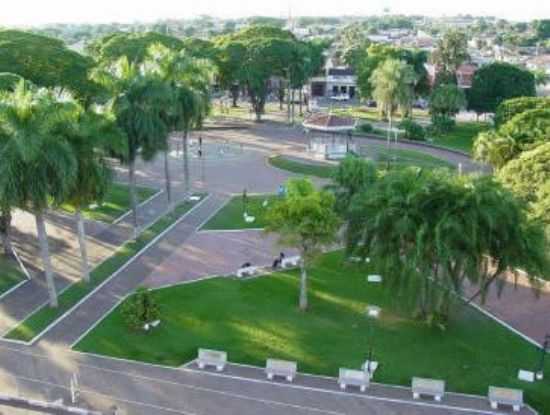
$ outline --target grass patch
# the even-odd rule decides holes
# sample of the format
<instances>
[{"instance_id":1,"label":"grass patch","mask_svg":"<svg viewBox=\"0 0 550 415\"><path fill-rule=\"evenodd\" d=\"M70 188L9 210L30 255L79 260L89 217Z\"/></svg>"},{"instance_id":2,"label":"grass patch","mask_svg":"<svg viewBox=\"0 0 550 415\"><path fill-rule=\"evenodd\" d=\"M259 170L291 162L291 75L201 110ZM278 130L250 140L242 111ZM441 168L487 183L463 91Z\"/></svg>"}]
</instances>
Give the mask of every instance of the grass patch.
<instances>
[{"instance_id":1,"label":"grass patch","mask_svg":"<svg viewBox=\"0 0 550 415\"><path fill-rule=\"evenodd\" d=\"M359 367L368 355L369 344L373 345L374 357L382 363L376 374L376 381L409 386L412 375L446 379L448 390L485 395L490 384L524 389L527 401L544 413L549 413L550 359L546 366L546 380L532 384L522 383L516 379L518 368L534 368L540 356L536 348L472 308L460 306L446 331L431 328L409 317L413 306L406 296L382 285L367 284L365 280L367 273L376 271L376 264L356 265L344 263L340 251L323 256L310 271L310 309L306 314L297 309L299 280L298 271L278 272L269 277L247 280L219 278L158 290L154 294L161 307L162 324L151 333L132 331L126 328L118 307L76 346L77 350L177 367L195 357L198 346L226 350L232 362L263 366L267 357L297 360L300 371L336 377L339 367ZM365 308L369 303L382 307L381 318L369 324L365 316Z\"/></svg>"},{"instance_id":2,"label":"grass patch","mask_svg":"<svg viewBox=\"0 0 550 415\"><path fill-rule=\"evenodd\" d=\"M439 135L436 137L431 137L431 143L439 146L461 151L471 155L472 152L473 144L478 134L489 129L488 123L472 122L462 123L457 123L454 129L448 133Z\"/></svg>"},{"instance_id":3,"label":"grass patch","mask_svg":"<svg viewBox=\"0 0 550 415\"><path fill-rule=\"evenodd\" d=\"M86 219L91 220L102 221L107 223L111 223L131 209L129 186L125 184L113 183L108 191L102 204L94 207L83 210L83 215ZM137 187L136 190L137 191L138 203L145 201L158 191L156 189L145 187ZM65 204L60 208L69 214L74 214L75 210L72 206Z\"/></svg>"},{"instance_id":4,"label":"grass patch","mask_svg":"<svg viewBox=\"0 0 550 415\"><path fill-rule=\"evenodd\" d=\"M276 156L268 158L268 161L271 166L284 170L299 174L324 178L330 178L336 170L336 166L325 164L326 165L301 162L289 159L283 156Z\"/></svg>"},{"instance_id":5,"label":"grass patch","mask_svg":"<svg viewBox=\"0 0 550 415\"><path fill-rule=\"evenodd\" d=\"M403 149L389 149L383 145L371 145L370 147L373 151L372 158L383 168L387 167L388 160L393 166L404 167L414 166L428 169L443 168L456 168L452 164L442 159L423 152ZM366 156L369 157L368 153Z\"/></svg>"},{"instance_id":6,"label":"grass patch","mask_svg":"<svg viewBox=\"0 0 550 415\"><path fill-rule=\"evenodd\" d=\"M412 150L398 149L387 149L384 145L370 144L367 151L369 152L363 156L376 162L380 169L387 169L389 163L391 168L401 168L413 166L429 169L444 168L455 169L455 166L444 160L422 152ZM305 162L301 162L289 159L283 156L276 156L268 159L269 164L275 167L295 173L323 178L328 178L332 177L337 168L335 165L328 165L312 164Z\"/></svg>"},{"instance_id":7,"label":"grass patch","mask_svg":"<svg viewBox=\"0 0 550 415\"><path fill-rule=\"evenodd\" d=\"M75 283L59 295L59 304L58 308L52 308L47 305L39 309L7 334L5 338L24 341L30 341L49 325L52 323L121 267L152 240L161 233L192 208L197 202L186 201L177 206L173 212L160 218L148 228L142 232L136 240L131 240L122 245L114 254L95 268L90 275L91 279L90 283L80 282Z\"/></svg>"},{"instance_id":8,"label":"grass patch","mask_svg":"<svg viewBox=\"0 0 550 415\"><path fill-rule=\"evenodd\" d=\"M244 208L242 196L235 196L214 215L200 230L229 230L248 229L263 228L265 225L265 212L268 210L263 205L266 200L270 203L277 197L273 195L248 195L247 210L248 215L255 217L255 221L251 223L247 223L243 218Z\"/></svg>"},{"instance_id":9,"label":"grass patch","mask_svg":"<svg viewBox=\"0 0 550 415\"><path fill-rule=\"evenodd\" d=\"M0 295L4 293L25 279L26 277L21 270L18 265L16 261L8 258L4 255L0 255Z\"/></svg>"}]
</instances>

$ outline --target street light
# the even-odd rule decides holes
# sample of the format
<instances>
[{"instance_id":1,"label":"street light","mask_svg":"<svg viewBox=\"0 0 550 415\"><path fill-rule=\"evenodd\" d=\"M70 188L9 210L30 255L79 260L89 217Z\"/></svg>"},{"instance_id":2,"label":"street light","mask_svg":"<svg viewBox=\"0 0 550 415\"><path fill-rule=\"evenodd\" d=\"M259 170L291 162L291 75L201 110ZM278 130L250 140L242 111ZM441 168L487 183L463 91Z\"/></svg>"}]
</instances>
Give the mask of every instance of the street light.
<instances>
[{"instance_id":1,"label":"street light","mask_svg":"<svg viewBox=\"0 0 550 415\"><path fill-rule=\"evenodd\" d=\"M546 334L545 337L544 342L541 349L541 355L540 362L538 366L538 370L536 372L536 379L539 380L543 380L544 374L544 367L545 357L548 352L549 352L550 348L550 334Z\"/></svg>"},{"instance_id":2,"label":"street light","mask_svg":"<svg viewBox=\"0 0 550 415\"><path fill-rule=\"evenodd\" d=\"M372 342L373 344L372 331L372 320L376 319L380 316L381 308L377 306L369 305L366 310L367 321L368 339L368 343L369 347L368 356L366 364L366 369L370 379L372 376L371 371L371 367L373 360L373 349Z\"/></svg>"}]
</instances>

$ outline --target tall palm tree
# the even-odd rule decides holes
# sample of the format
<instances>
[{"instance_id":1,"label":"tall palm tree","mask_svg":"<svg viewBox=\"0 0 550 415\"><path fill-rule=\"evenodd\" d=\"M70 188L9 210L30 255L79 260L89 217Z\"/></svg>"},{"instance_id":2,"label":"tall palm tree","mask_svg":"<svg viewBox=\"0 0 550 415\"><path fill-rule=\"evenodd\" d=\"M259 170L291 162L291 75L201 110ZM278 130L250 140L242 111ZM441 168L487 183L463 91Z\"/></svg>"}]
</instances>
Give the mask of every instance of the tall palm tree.
<instances>
[{"instance_id":1,"label":"tall palm tree","mask_svg":"<svg viewBox=\"0 0 550 415\"><path fill-rule=\"evenodd\" d=\"M183 153L185 190L189 191L188 138L189 130L194 126L200 126L210 108L210 99L209 90L211 82L212 67L206 61L193 58L186 54L184 50L175 52L158 43L150 47L148 52L149 58L145 64L146 68L160 77L169 87L170 92L169 103L164 112L169 132L183 131ZM168 201L171 202L171 189L169 174L168 156L165 152L165 166L166 184Z\"/></svg>"},{"instance_id":2,"label":"tall palm tree","mask_svg":"<svg viewBox=\"0 0 550 415\"><path fill-rule=\"evenodd\" d=\"M135 64L130 64L127 58L123 57L110 66L97 70L94 74L95 79L107 88L113 97L109 103L109 107L116 116L117 124L126 137L126 153L121 155L122 161L128 164L129 172L130 195L134 228L134 236L137 237L138 231L137 202L135 168L135 164L139 155L146 161L153 159L158 151L164 150L167 145L167 137L166 126L162 116L162 110L166 105L166 97L168 93L165 84L156 76L151 75Z\"/></svg>"},{"instance_id":3,"label":"tall palm tree","mask_svg":"<svg viewBox=\"0 0 550 415\"><path fill-rule=\"evenodd\" d=\"M57 307L58 303L44 217L45 211L51 206L57 205L63 201L76 176L76 161L70 145L62 137L55 134L53 126L59 115L59 104L50 92L45 90L31 91L22 81L13 93L4 95L0 105L0 150L0 199L9 201L13 205L30 211L35 215L40 251L45 272L51 307Z\"/></svg>"},{"instance_id":4,"label":"tall palm tree","mask_svg":"<svg viewBox=\"0 0 550 415\"><path fill-rule=\"evenodd\" d=\"M88 283L90 279L88 258L87 254L85 226L82 211L92 203L101 203L112 181L112 172L106 161L107 154L113 151L121 153L124 149L122 133L116 126L115 119L107 114L100 114L90 110L85 110L77 102L73 101L63 105L62 111L64 115L56 125L56 135L65 137L73 150L77 163L77 170L76 179L67 196L67 202L75 208L75 212L81 257L81 268L82 278Z\"/></svg>"},{"instance_id":5,"label":"tall palm tree","mask_svg":"<svg viewBox=\"0 0 550 415\"><path fill-rule=\"evenodd\" d=\"M415 79L414 69L403 61L392 59L387 59L374 70L369 82L374 85L373 96L382 110L387 114L389 122L389 132L391 133L392 127L393 115L397 107L401 108L404 114L411 106L414 94L413 90ZM388 145L390 135L388 133Z\"/></svg>"}]
</instances>

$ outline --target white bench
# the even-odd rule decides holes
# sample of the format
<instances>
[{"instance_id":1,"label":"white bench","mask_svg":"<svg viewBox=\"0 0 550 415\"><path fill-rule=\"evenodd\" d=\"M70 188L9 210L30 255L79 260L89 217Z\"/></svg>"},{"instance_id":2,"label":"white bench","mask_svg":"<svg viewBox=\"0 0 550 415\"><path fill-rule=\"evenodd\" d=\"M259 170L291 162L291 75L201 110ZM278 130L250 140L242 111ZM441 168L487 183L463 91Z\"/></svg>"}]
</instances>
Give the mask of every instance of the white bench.
<instances>
[{"instance_id":1,"label":"white bench","mask_svg":"<svg viewBox=\"0 0 550 415\"><path fill-rule=\"evenodd\" d=\"M338 382L342 390L345 390L348 385L356 386L359 387L361 392L364 392L370 383L370 379L368 374L364 371L344 368L339 368L339 377Z\"/></svg>"},{"instance_id":2,"label":"white bench","mask_svg":"<svg viewBox=\"0 0 550 415\"><path fill-rule=\"evenodd\" d=\"M499 387L489 386L488 397L492 409L497 409L499 404L512 406L513 410L516 412L520 411L520 410L523 405L523 392L522 390Z\"/></svg>"},{"instance_id":3,"label":"white bench","mask_svg":"<svg viewBox=\"0 0 550 415\"><path fill-rule=\"evenodd\" d=\"M368 257L363 258L358 256L351 256L347 258L349 262L359 263L361 262L370 263L370 258Z\"/></svg>"},{"instance_id":4,"label":"white bench","mask_svg":"<svg viewBox=\"0 0 550 415\"><path fill-rule=\"evenodd\" d=\"M265 371L268 379L271 380L276 376L284 377L287 381L292 382L296 375L297 369L297 363L292 361L288 361L275 359L267 359Z\"/></svg>"},{"instance_id":5,"label":"white bench","mask_svg":"<svg viewBox=\"0 0 550 415\"><path fill-rule=\"evenodd\" d=\"M284 268L296 267L299 265L301 258L300 256L293 256L291 257L286 258L288 257L283 258L281 262L281 266Z\"/></svg>"},{"instance_id":6,"label":"white bench","mask_svg":"<svg viewBox=\"0 0 550 415\"><path fill-rule=\"evenodd\" d=\"M445 383L443 380L429 379L425 378L413 377L412 381L412 385L413 399L419 399L421 395L432 396L437 401L441 401L445 391Z\"/></svg>"},{"instance_id":7,"label":"white bench","mask_svg":"<svg viewBox=\"0 0 550 415\"><path fill-rule=\"evenodd\" d=\"M201 347L198 351L198 365L200 369L204 369L207 366L211 366L215 367L218 372L223 371L227 362L227 352L205 349L201 349Z\"/></svg>"},{"instance_id":8,"label":"white bench","mask_svg":"<svg viewBox=\"0 0 550 415\"><path fill-rule=\"evenodd\" d=\"M237 277L241 278L247 276L252 276L258 273L258 270L259 268L255 266L251 266L247 267L239 268L236 273Z\"/></svg>"}]
</instances>

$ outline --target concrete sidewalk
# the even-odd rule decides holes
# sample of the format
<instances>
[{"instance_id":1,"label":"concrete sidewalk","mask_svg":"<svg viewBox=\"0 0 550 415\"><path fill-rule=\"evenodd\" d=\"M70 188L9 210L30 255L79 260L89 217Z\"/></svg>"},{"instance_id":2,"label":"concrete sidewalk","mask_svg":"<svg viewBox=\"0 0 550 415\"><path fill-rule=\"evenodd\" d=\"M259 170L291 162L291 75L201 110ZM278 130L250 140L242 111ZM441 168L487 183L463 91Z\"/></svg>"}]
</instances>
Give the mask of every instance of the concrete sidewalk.
<instances>
[{"instance_id":1,"label":"concrete sidewalk","mask_svg":"<svg viewBox=\"0 0 550 415\"><path fill-rule=\"evenodd\" d=\"M345 391L338 390L336 379L299 374L294 384L278 381L267 381L261 368L233 365L229 365L223 374L198 370L192 362L187 368L170 368L52 349L49 356L13 350L0 347L0 359L5 363L0 374L0 382L4 385L17 383L20 393L30 392L33 397L50 400L61 399L68 400L68 384L72 373L78 373L82 392L81 407L105 411L116 404L125 415L176 414L210 415L214 414L257 415L296 414L356 415L373 414L395 415L402 414L415 415L504 414L506 410L493 411L485 398L448 393L440 404L430 400L412 401L409 388L373 384L364 394L352 389ZM524 408L519 415L535 414L528 408Z\"/></svg>"}]
</instances>

